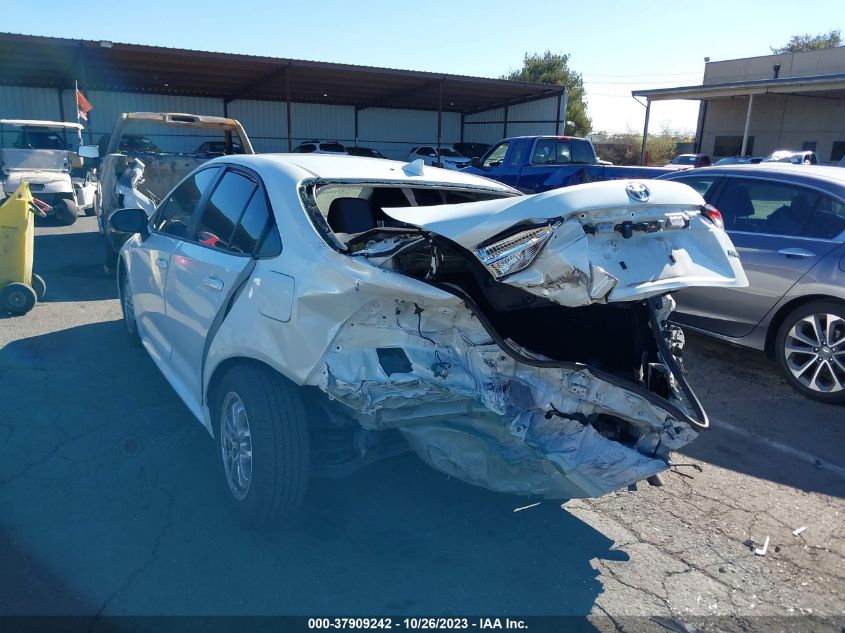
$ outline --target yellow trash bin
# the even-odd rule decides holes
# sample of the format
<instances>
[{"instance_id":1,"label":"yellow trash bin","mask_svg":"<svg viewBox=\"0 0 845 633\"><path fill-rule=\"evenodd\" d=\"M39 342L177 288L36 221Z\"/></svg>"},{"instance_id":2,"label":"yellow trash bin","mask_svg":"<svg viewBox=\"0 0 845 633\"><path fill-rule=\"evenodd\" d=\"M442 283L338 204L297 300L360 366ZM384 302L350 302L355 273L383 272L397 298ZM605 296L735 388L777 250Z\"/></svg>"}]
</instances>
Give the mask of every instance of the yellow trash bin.
<instances>
[{"instance_id":1,"label":"yellow trash bin","mask_svg":"<svg viewBox=\"0 0 845 633\"><path fill-rule=\"evenodd\" d=\"M34 203L27 182L22 182L17 190L6 199L0 207L0 310L4 309L15 314L26 314L46 292L46 286L42 278L32 273L34 242L34 213L38 212L38 208Z\"/></svg>"}]
</instances>

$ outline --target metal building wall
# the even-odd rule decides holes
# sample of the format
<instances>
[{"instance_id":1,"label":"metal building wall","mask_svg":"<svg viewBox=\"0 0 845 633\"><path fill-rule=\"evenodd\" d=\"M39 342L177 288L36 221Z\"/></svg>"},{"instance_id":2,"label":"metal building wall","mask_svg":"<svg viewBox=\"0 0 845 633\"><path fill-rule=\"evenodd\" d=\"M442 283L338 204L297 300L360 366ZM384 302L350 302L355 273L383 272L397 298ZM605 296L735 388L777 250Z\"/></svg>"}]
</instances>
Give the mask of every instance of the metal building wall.
<instances>
[{"instance_id":1,"label":"metal building wall","mask_svg":"<svg viewBox=\"0 0 845 633\"><path fill-rule=\"evenodd\" d=\"M285 102L239 100L231 102L225 108L222 99L105 91L83 91L94 108L90 114L90 125L86 125L85 142L98 143L103 135L111 132L121 112L132 111L164 111L223 116L225 112L242 122L258 152L283 152L288 150L287 109ZM403 159L414 145L437 143L437 113L429 111L369 108L358 112L358 145L377 149L390 158ZM351 147L355 142L355 109L351 106L292 103L291 110L293 148L306 139L336 140ZM0 117L60 120L59 90L0 86ZM509 107L508 135L553 133L557 97ZM504 108L465 116L464 140L494 143L504 135ZM203 140L201 132L163 137L152 127L147 135L163 149L171 151L191 151ZM461 114L452 112L443 112L441 138L445 145L461 139ZM61 93L65 121L75 121L75 95L71 88ZM533 123L513 123L516 119Z\"/></svg>"},{"instance_id":2,"label":"metal building wall","mask_svg":"<svg viewBox=\"0 0 845 633\"><path fill-rule=\"evenodd\" d=\"M507 107L507 118L504 107L488 111L466 116L464 123L464 140L472 142L494 143L505 136L554 134L556 127L555 123L558 117L558 96L548 98ZM562 123L558 131L563 132Z\"/></svg>"},{"instance_id":3,"label":"metal building wall","mask_svg":"<svg viewBox=\"0 0 845 633\"><path fill-rule=\"evenodd\" d=\"M404 160L412 147L424 144L437 144L437 112L374 108L359 111L359 131L358 144L363 147L367 147L379 150L388 158ZM443 145L457 142L460 138L460 114L451 112L443 112L442 117L441 137Z\"/></svg>"}]
</instances>

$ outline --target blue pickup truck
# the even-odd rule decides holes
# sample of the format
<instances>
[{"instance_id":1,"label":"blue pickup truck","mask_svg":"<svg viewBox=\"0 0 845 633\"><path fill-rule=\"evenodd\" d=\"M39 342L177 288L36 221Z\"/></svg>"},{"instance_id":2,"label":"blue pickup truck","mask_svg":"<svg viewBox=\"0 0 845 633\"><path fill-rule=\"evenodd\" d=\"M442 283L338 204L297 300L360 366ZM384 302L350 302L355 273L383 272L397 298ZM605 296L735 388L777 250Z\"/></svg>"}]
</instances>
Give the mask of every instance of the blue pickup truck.
<instances>
[{"instance_id":1,"label":"blue pickup truck","mask_svg":"<svg viewBox=\"0 0 845 633\"><path fill-rule=\"evenodd\" d=\"M505 139L494 145L481 159L473 159L472 167L466 167L463 171L487 177L509 185L526 193L537 193L557 188L597 181L620 179L645 179L652 178L674 171L666 168L609 165L600 163L591 142L584 138L561 136L524 136Z\"/></svg>"}]
</instances>

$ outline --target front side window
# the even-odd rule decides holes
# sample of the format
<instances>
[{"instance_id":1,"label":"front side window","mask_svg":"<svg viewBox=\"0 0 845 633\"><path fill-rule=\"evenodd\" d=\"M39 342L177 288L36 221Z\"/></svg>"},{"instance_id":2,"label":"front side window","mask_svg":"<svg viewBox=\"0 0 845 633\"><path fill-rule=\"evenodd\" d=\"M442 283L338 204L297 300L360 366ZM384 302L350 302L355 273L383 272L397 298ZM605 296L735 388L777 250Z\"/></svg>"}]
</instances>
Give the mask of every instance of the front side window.
<instances>
[{"instance_id":1,"label":"front side window","mask_svg":"<svg viewBox=\"0 0 845 633\"><path fill-rule=\"evenodd\" d=\"M717 179L716 177L703 177L699 176L697 177L690 177L675 179L678 182L680 182L689 186L696 190L702 197L706 198L708 193L713 190L713 186Z\"/></svg>"},{"instance_id":2,"label":"front side window","mask_svg":"<svg viewBox=\"0 0 845 633\"><path fill-rule=\"evenodd\" d=\"M162 203L154 217L152 225L154 230L183 239L187 239L192 216L203 195L219 174L221 167L214 167L199 171L179 185Z\"/></svg>"},{"instance_id":3,"label":"front side window","mask_svg":"<svg viewBox=\"0 0 845 633\"><path fill-rule=\"evenodd\" d=\"M482 164L482 168L490 168L498 166L502 164L506 155L509 145L508 143L500 143L487 155Z\"/></svg>"},{"instance_id":4,"label":"front side window","mask_svg":"<svg viewBox=\"0 0 845 633\"><path fill-rule=\"evenodd\" d=\"M252 197L257 188L257 184L254 180L239 172L229 171L224 175L206 203L194 237L196 241L207 246L226 251L246 252L232 247L232 240L235 229Z\"/></svg>"},{"instance_id":5,"label":"front side window","mask_svg":"<svg viewBox=\"0 0 845 633\"><path fill-rule=\"evenodd\" d=\"M419 155L433 157L431 156L435 156L435 152L434 152L433 148L427 147L421 147L417 152Z\"/></svg>"}]
</instances>

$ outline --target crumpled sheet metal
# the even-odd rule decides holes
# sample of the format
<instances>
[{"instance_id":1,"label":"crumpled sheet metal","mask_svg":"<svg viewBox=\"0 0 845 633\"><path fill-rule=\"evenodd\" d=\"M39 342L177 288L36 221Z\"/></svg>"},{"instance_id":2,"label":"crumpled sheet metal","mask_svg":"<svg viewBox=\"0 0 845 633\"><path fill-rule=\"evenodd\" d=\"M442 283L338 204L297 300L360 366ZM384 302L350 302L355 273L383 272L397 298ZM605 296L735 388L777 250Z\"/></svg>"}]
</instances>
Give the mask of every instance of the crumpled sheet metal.
<instances>
[{"instance_id":1,"label":"crumpled sheet metal","mask_svg":"<svg viewBox=\"0 0 845 633\"><path fill-rule=\"evenodd\" d=\"M460 306L429 304L421 300L397 299L392 303L383 301L367 303L340 330L326 356L319 387L361 414L358 419L366 429L399 428L422 459L441 472L493 490L559 499L601 495L646 478L667 468L668 453L694 440L697 433L639 395L596 378L586 369L539 368L518 362L496 345L468 309ZM553 409L576 417L605 413L626 419L641 432L639 450L605 438L591 426L555 415L547 420L544 413ZM379 361L376 348L401 347L411 364L412 372L387 374ZM383 414L408 412L407 416ZM448 403L455 405L450 416Z\"/></svg>"},{"instance_id":2,"label":"crumpled sheet metal","mask_svg":"<svg viewBox=\"0 0 845 633\"><path fill-rule=\"evenodd\" d=\"M651 458L602 436L592 427L575 421L556 418L546 420L542 411L532 413L524 438L513 434L496 416L477 416L412 425L400 429L410 445L425 462L437 470L471 484L506 493L537 496L549 499L565 499L600 496L641 480L666 469L666 463L660 459Z\"/></svg>"}]
</instances>

